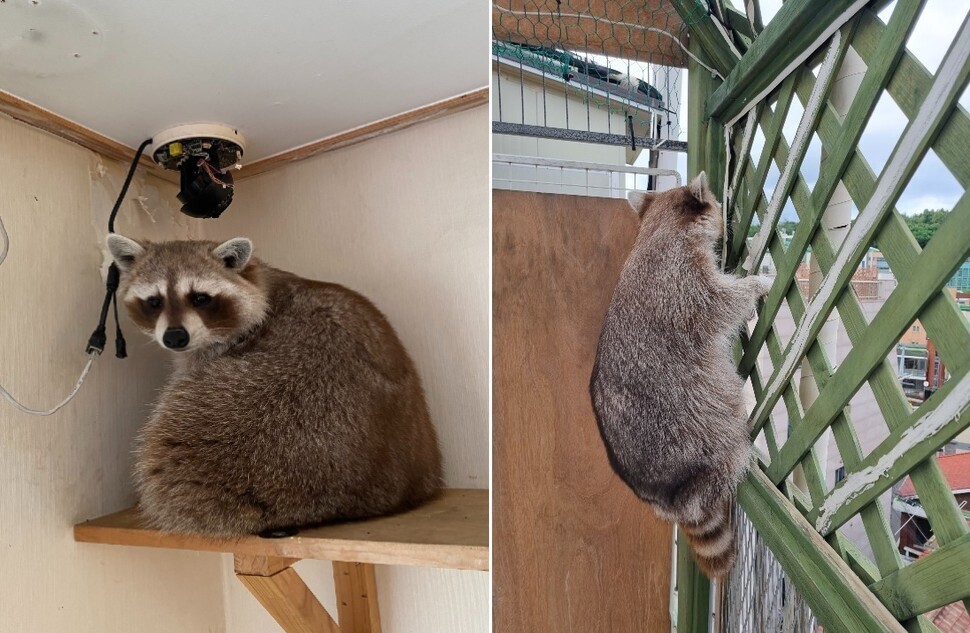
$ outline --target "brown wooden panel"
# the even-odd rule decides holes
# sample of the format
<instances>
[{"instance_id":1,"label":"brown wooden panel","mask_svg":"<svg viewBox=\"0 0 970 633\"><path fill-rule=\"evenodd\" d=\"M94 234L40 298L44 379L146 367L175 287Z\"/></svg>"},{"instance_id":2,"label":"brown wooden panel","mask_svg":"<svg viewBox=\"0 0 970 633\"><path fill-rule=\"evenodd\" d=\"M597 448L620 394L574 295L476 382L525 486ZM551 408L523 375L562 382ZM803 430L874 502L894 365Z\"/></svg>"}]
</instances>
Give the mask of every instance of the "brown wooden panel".
<instances>
[{"instance_id":1,"label":"brown wooden panel","mask_svg":"<svg viewBox=\"0 0 970 633\"><path fill-rule=\"evenodd\" d=\"M622 265L636 236L636 218L625 201L544 194L493 191L493 562L494 630L506 633L545 631L608 631L616 633L669 630L670 526L659 519L612 473L589 401L588 386L599 330Z\"/></svg>"}]
</instances>

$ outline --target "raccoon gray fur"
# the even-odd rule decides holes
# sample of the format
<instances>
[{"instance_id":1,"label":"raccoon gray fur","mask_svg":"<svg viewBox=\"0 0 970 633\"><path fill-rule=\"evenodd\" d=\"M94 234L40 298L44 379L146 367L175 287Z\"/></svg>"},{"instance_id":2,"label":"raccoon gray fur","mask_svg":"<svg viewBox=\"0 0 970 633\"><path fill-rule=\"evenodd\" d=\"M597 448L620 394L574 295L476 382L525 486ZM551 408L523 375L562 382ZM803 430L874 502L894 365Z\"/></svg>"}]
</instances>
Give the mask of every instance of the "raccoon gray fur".
<instances>
[{"instance_id":1,"label":"raccoon gray fur","mask_svg":"<svg viewBox=\"0 0 970 633\"><path fill-rule=\"evenodd\" d=\"M309 280L271 267L251 256L252 243L241 237L220 244L205 241L139 242L113 234L106 242L122 273L121 296L135 325L176 353L175 369L137 440L135 480L143 514L160 530L230 536L390 513L419 504L435 495L441 487L441 456L416 368L385 316L366 298L340 285Z\"/></svg>"},{"instance_id":2,"label":"raccoon gray fur","mask_svg":"<svg viewBox=\"0 0 970 633\"><path fill-rule=\"evenodd\" d=\"M736 488L750 464L750 445L742 382L732 358L732 344L741 326L754 315L758 299L769 291L769 281L758 277L739 278L719 272L714 249L724 230L720 210L703 173L687 186L631 200L640 217L639 233L619 279L603 325L590 384L592 404L612 467L627 485L661 517L678 523L692 544L696 559L708 577L724 576L732 567L736 553L731 515Z\"/></svg>"}]
</instances>

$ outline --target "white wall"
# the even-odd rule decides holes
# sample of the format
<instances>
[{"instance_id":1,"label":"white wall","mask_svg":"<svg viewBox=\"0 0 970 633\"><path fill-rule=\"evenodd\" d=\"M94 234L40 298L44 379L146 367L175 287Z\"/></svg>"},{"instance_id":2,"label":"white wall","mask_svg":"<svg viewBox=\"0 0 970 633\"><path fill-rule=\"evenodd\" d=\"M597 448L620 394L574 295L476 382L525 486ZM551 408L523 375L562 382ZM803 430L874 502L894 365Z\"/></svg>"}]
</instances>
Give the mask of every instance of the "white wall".
<instances>
[{"instance_id":1,"label":"white wall","mask_svg":"<svg viewBox=\"0 0 970 633\"><path fill-rule=\"evenodd\" d=\"M219 555L110 547L73 542L72 524L126 507L134 502L130 477L132 439L164 375L164 356L128 326L130 358L123 361L113 358L113 346L97 361L77 399L53 417L41 418L21 414L0 398L0 630L4 633L39 633L70 631L78 633L224 631ZM70 391L84 362L83 348L97 320L104 289L99 271L106 218L124 175L122 165L102 165L95 154L0 116L0 213L11 239L9 257L0 267L0 383L28 406L48 409ZM159 201L174 200L175 186L150 177L137 179L118 229L145 237L189 236L189 230L172 223L173 212ZM133 199L141 195L155 222Z\"/></svg>"},{"instance_id":2,"label":"white wall","mask_svg":"<svg viewBox=\"0 0 970 633\"><path fill-rule=\"evenodd\" d=\"M258 257L305 276L342 283L369 296L385 312L418 364L442 443L447 486L488 487L488 110L480 107L238 182L235 202L220 220L198 221L176 214L175 186L148 176L137 177L117 229L139 238L248 236L254 240ZM130 477L132 438L166 372L164 353L128 325L130 359L118 362L109 351L99 360L76 400L52 418L27 417L0 400L0 633L43 633L68 630L79 633L264 632L281 630L232 575L229 556L74 543L72 524L134 503ZM99 273L105 219L123 178L123 166L109 164L106 176L98 176L100 161L93 153L0 117L0 212L12 239L11 253L0 269L0 383L29 405L48 407L70 390L85 359L81 351L95 322L104 288ZM380 566L377 577L384 632L486 632L489 614L487 573ZM334 607L330 564L307 560L296 567L328 608Z\"/></svg>"},{"instance_id":3,"label":"white wall","mask_svg":"<svg viewBox=\"0 0 970 633\"><path fill-rule=\"evenodd\" d=\"M206 223L207 236L215 240L241 235L253 239L256 255L276 266L312 278L340 283L365 294L387 315L414 359L422 377L444 455L446 484L451 487L488 487L489 234L488 109L482 106L238 182L234 203L220 220ZM480 572L378 567L377 578L384 633L486 632L488 616L488 574ZM253 633L280 630L231 574L231 562L225 561L229 633ZM333 606L330 564L307 560L296 567L327 606Z\"/></svg>"}]
</instances>

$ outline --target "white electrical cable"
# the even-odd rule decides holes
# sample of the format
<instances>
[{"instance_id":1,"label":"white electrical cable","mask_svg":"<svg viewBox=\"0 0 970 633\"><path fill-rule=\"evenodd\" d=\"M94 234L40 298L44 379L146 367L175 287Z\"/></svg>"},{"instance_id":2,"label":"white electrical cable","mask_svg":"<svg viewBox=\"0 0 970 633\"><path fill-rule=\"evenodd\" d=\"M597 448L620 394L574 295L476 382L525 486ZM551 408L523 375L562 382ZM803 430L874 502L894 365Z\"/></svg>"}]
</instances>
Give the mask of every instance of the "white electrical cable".
<instances>
[{"instance_id":1,"label":"white electrical cable","mask_svg":"<svg viewBox=\"0 0 970 633\"><path fill-rule=\"evenodd\" d=\"M97 354L91 353L73 389L67 397L51 409L46 410L37 410L27 407L19 402L0 384L0 395L12 404L15 408L24 413L39 416L49 416L55 413L66 405L73 399L80 389L93 363L97 358ZM0 218L0 241L2 241L2 245L0 245L0 265L5 259L9 250L9 237L7 233L1 217Z\"/></svg>"},{"instance_id":2,"label":"white electrical cable","mask_svg":"<svg viewBox=\"0 0 970 633\"><path fill-rule=\"evenodd\" d=\"M671 38L682 49L685 54L699 65L712 73L712 75L724 81L724 77L715 69L704 63L696 56L687 49L676 35L665 30L659 28L624 22L612 22L609 24L622 26L660 34ZM559 17L596 20L595 16L586 14L574 13L545 12L537 11L537 12L513 10L498 6L493 4L493 8L503 13L526 17L533 16L540 17L544 16L549 17Z\"/></svg>"}]
</instances>

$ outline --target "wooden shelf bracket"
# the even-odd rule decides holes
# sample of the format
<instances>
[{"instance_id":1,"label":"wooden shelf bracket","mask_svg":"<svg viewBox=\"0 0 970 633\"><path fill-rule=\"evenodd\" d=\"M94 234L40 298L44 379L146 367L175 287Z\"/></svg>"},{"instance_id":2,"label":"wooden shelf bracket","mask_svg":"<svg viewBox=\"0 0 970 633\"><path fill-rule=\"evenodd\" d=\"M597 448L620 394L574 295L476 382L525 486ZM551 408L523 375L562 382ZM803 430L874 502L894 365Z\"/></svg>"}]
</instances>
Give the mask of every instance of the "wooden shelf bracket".
<instances>
[{"instance_id":1,"label":"wooden shelf bracket","mask_svg":"<svg viewBox=\"0 0 970 633\"><path fill-rule=\"evenodd\" d=\"M266 556L235 554L234 559L235 575L277 622L286 633L380 633L381 628L374 569L374 565L367 563L333 561L333 569L338 615L336 622L291 566L300 559Z\"/></svg>"}]
</instances>

